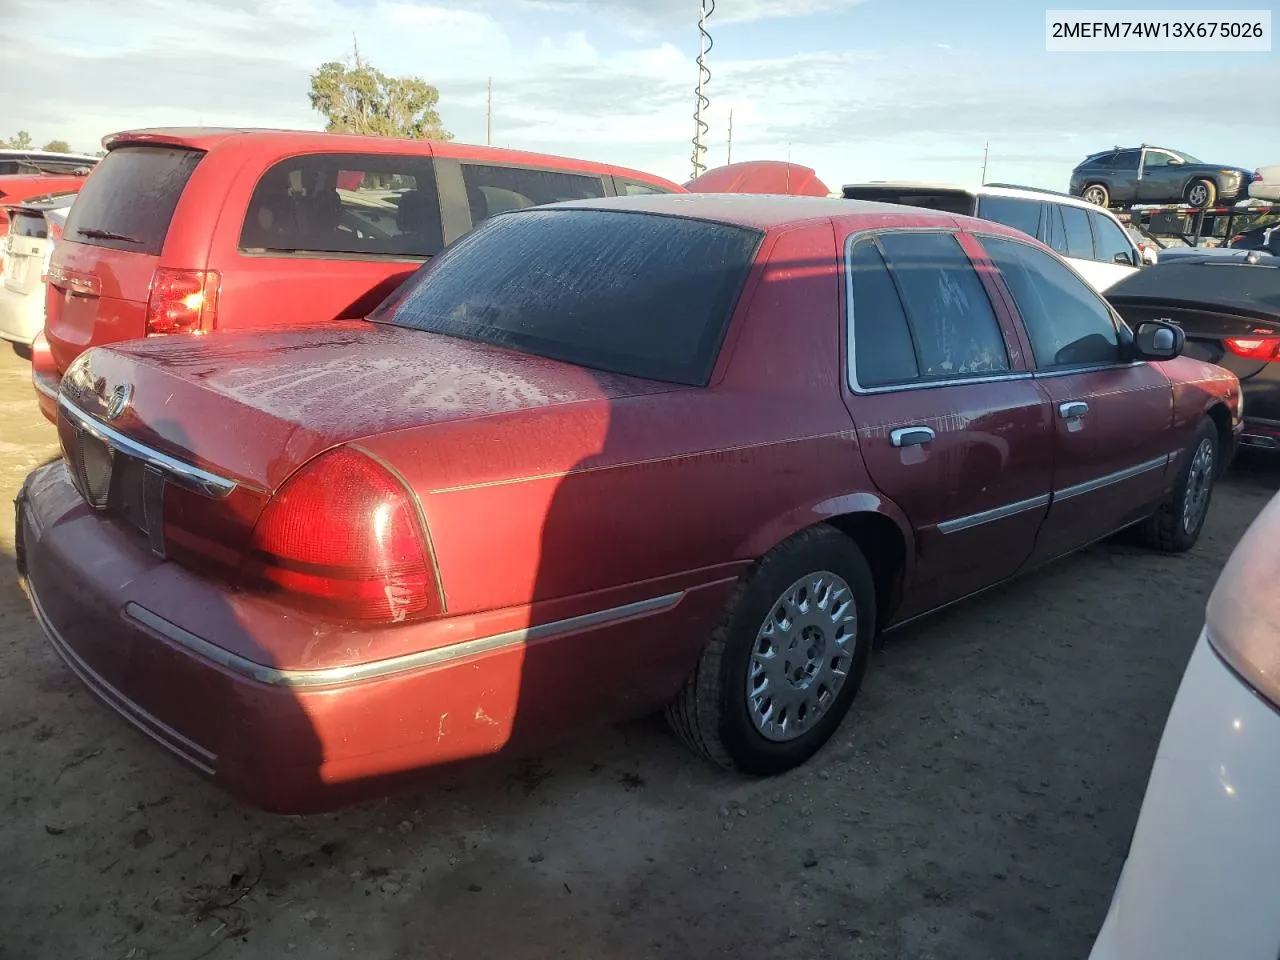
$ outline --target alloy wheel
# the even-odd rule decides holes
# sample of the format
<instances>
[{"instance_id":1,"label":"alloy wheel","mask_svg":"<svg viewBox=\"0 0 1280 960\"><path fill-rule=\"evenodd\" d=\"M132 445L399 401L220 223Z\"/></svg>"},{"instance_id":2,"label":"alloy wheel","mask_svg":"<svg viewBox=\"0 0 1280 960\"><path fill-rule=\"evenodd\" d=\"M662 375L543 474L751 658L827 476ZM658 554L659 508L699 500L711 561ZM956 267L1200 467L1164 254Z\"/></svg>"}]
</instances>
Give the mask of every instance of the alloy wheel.
<instances>
[{"instance_id":1,"label":"alloy wheel","mask_svg":"<svg viewBox=\"0 0 1280 960\"><path fill-rule=\"evenodd\" d=\"M1206 438L1201 441L1193 457L1188 475L1186 489L1183 500L1182 522L1184 533L1193 534L1203 522L1210 496L1215 465L1215 454L1213 441Z\"/></svg>"}]
</instances>

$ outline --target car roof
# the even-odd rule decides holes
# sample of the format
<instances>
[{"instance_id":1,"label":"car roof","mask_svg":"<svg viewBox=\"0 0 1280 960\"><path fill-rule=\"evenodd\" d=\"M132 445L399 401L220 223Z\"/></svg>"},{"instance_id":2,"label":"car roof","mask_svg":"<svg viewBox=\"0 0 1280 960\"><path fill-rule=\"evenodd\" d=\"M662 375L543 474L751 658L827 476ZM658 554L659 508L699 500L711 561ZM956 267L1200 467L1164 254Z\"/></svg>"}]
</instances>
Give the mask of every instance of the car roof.
<instances>
[{"instance_id":1,"label":"car roof","mask_svg":"<svg viewBox=\"0 0 1280 960\"><path fill-rule=\"evenodd\" d=\"M822 197L745 194L710 194L688 193L609 197L596 199L566 201L549 206L555 208L607 210L668 215L767 230L821 221L837 220L857 226L867 225L893 226L885 220L920 225L973 228L988 230L994 225L987 221L896 204Z\"/></svg>"},{"instance_id":2,"label":"car roof","mask_svg":"<svg viewBox=\"0 0 1280 960\"><path fill-rule=\"evenodd\" d=\"M993 196L1033 200L1052 198L1057 202L1104 213L1116 221L1114 214L1077 196L1047 189L1000 183L996 184L989 183L977 185L951 182L929 181L869 181L861 183L847 184L843 189L864 187L868 188L962 192L976 197Z\"/></svg>"},{"instance_id":3,"label":"car roof","mask_svg":"<svg viewBox=\"0 0 1280 960\"><path fill-rule=\"evenodd\" d=\"M209 151L226 141L251 137L269 141L273 149L315 150L321 144L330 149L355 152L366 151L384 154L400 146L421 148L426 142L437 156L448 157L464 156L471 159L516 162L540 165L554 164L568 168L581 167L610 170L618 175L634 177L666 184L678 190L683 189L673 182L646 172L603 162L502 148L445 141L427 141L409 138L371 136L310 130L265 128L181 127L156 127L119 131L103 138L103 148L109 150L132 145L164 145L204 151Z\"/></svg>"}]
</instances>

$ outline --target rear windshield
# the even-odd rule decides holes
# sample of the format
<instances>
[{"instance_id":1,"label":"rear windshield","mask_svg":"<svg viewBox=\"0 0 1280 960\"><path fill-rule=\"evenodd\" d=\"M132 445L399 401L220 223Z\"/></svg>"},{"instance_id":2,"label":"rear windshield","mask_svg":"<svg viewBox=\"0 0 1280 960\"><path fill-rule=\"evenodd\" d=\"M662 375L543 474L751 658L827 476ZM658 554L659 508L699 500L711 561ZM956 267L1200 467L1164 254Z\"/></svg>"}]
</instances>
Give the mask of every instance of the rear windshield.
<instances>
[{"instance_id":1,"label":"rear windshield","mask_svg":"<svg viewBox=\"0 0 1280 960\"><path fill-rule=\"evenodd\" d=\"M728 225L652 214L580 209L531 209L490 219L413 278L370 318L376 321L474 340L603 371L698 386L708 382L731 314L762 238L759 231Z\"/></svg>"},{"instance_id":2,"label":"rear windshield","mask_svg":"<svg viewBox=\"0 0 1280 960\"><path fill-rule=\"evenodd\" d=\"M81 243L156 256L160 254L176 207L193 171L205 154L201 151L164 147L136 146L113 149L96 167L86 180L68 217L66 237Z\"/></svg>"},{"instance_id":3,"label":"rear windshield","mask_svg":"<svg viewBox=\"0 0 1280 960\"><path fill-rule=\"evenodd\" d=\"M418 260L437 254L443 246L442 221L434 167L429 155L310 154L285 159L268 169L254 189L240 237L241 251L269 255L325 255L337 258L381 257Z\"/></svg>"}]
</instances>

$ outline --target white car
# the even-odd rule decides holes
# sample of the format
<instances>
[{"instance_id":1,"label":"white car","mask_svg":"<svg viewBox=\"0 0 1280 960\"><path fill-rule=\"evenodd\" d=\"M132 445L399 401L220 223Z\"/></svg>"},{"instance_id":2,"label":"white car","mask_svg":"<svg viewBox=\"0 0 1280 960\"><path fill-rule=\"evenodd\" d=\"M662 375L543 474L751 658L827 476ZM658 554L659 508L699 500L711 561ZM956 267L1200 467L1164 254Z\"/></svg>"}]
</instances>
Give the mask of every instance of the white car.
<instances>
[{"instance_id":1,"label":"white car","mask_svg":"<svg viewBox=\"0 0 1280 960\"><path fill-rule=\"evenodd\" d=\"M1274 497L1234 550L1208 601L1206 620L1168 717L1125 864L1107 916L1089 960L1275 960L1280 953L1280 610L1275 574L1280 567L1280 496Z\"/></svg>"},{"instance_id":2,"label":"white car","mask_svg":"<svg viewBox=\"0 0 1280 960\"><path fill-rule=\"evenodd\" d=\"M1255 174L1255 179L1250 183L1249 190L1250 197L1255 199L1273 202L1280 202L1280 164L1258 168Z\"/></svg>"},{"instance_id":3,"label":"white car","mask_svg":"<svg viewBox=\"0 0 1280 960\"><path fill-rule=\"evenodd\" d=\"M1061 254L1094 289L1101 293L1142 267L1148 260L1113 213L1077 197L1056 192L1001 184L970 187L936 183L877 181L843 186L844 198L909 205L1000 222L1035 237Z\"/></svg>"},{"instance_id":4,"label":"white car","mask_svg":"<svg viewBox=\"0 0 1280 960\"><path fill-rule=\"evenodd\" d=\"M50 199L6 206L5 210L9 218L9 233L2 239L4 271L0 276L0 338L28 348L45 324L45 280L54 244L60 237L75 195L69 194Z\"/></svg>"}]
</instances>

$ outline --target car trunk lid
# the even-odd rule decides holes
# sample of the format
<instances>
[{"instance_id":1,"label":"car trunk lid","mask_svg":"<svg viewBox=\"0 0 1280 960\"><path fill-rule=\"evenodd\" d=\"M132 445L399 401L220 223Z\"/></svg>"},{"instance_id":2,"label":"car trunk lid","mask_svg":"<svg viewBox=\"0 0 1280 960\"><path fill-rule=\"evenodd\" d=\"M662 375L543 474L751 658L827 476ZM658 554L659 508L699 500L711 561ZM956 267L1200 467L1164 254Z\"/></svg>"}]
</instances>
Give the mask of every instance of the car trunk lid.
<instances>
[{"instance_id":1,"label":"car trunk lid","mask_svg":"<svg viewBox=\"0 0 1280 960\"><path fill-rule=\"evenodd\" d=\"M50 265L46 336L57 367L63 371L87 347L147 336L146 315L153 280L175 210L191 174L204 155L201 151L162 145L132 145L114 149L95 168L85 182L67 220L64 238L57 246Z\"/></svg>"},{"instance_id":2,"label":"car trunk lid","mask_svg":"<svg viewBox=\"0 0 1280 960\"><path fill-rule=\"evenodd\" d=\"M1242 382L1256 376L1280 359L1280 260L1261 256L1256 263L1246 259L1202 255L1171 259L1148 267L1120 281L1106 293L1106 297L1131 327L1148 320L1163 320L1180 325L1188 337L1187 354L1231 369ZM1278 352L1268 355L1267 346L1273 342Z\"/></svg>"},{"instance_id":3,"label":"car trunk lid","mask_svg":"<svg viewBox=\"0 0 1280 960\"><path fill-rule=\"evenodd\" d=\"M62 403L72 403L91 417L168 456L265 491L275 490L300 464L336 444L393 431L549 405L632 396L677 389L671 384L594 372L573 365L461 339L364 321L346 321L320 327L275 328L269 331L228 332L211 339L184 336L151 339L87 353L64 377ZM129 392L129 407L112 419L107 416L109 401L118 390Z\"/></svg>"}]
</instances>

